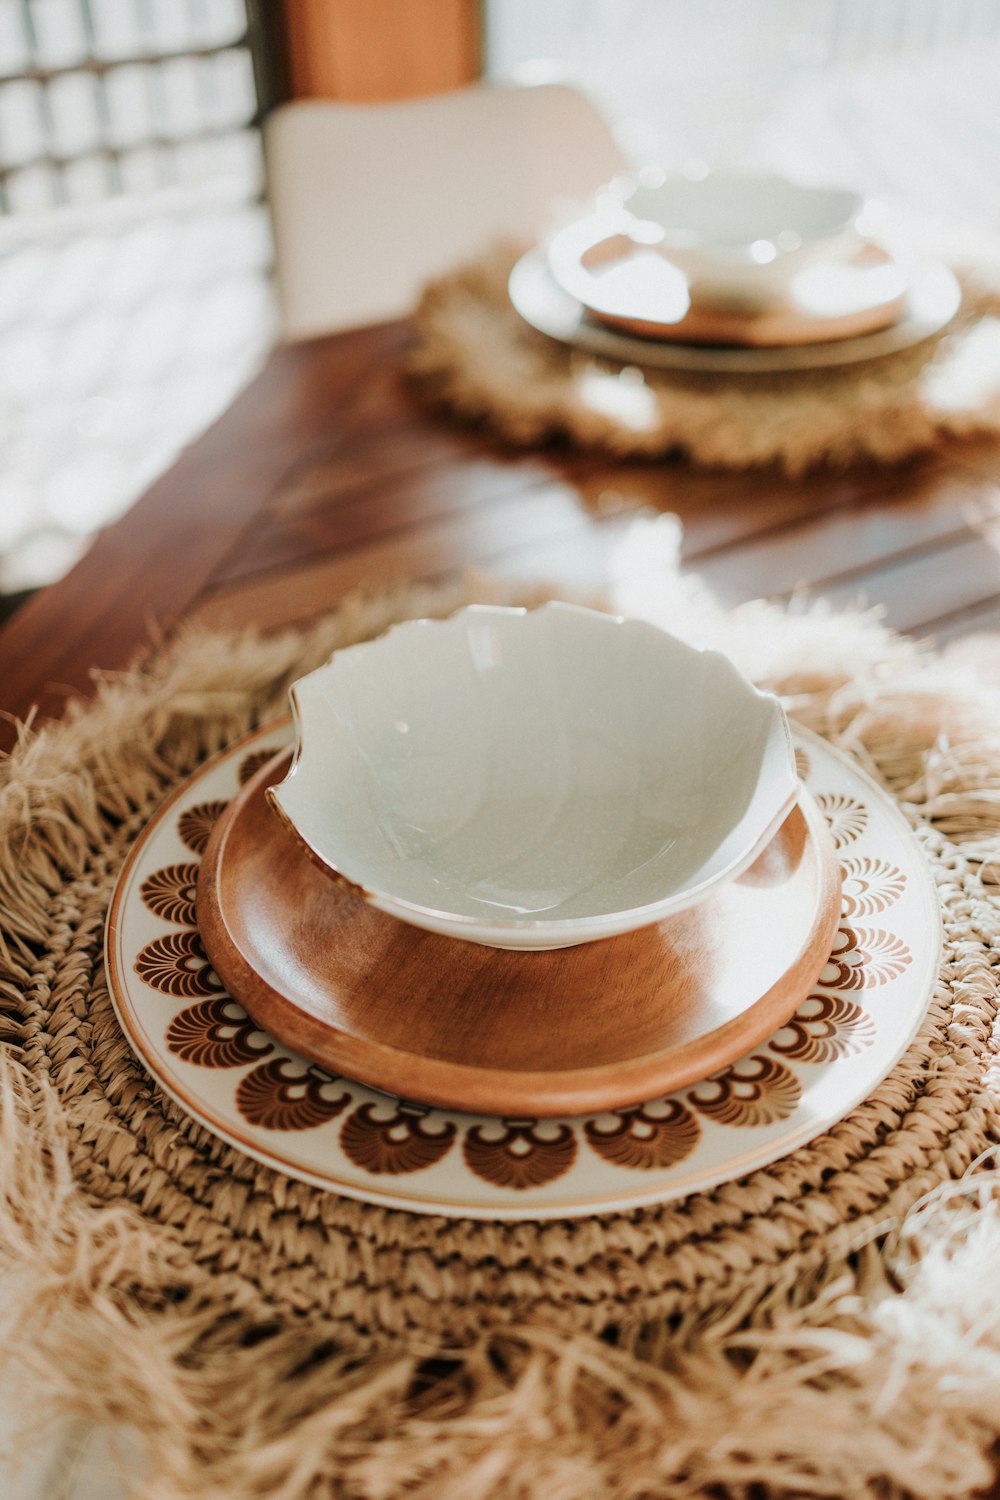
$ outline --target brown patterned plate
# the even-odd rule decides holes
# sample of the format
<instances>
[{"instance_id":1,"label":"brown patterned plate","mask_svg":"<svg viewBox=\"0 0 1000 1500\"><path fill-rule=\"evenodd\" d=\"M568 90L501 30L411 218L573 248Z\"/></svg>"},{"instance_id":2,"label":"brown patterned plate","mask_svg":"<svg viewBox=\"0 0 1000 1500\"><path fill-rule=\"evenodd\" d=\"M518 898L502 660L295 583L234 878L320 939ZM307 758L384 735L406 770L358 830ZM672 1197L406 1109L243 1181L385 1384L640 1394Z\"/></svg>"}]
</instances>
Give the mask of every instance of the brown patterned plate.
<instances>
[{"instance_id":1,"label":"brown patterned plate","mask_svg":"<svg viewBox=\"0 0 1000 1500\"><path fill-rule=\"evenodd\" d=\"M634 933L555 952L506 952L424 932L375 910L314 867L268 805L263 791L287 772L289 752L282 753L253 775L215 825L197 879L197 917L204 948L219 979L264 1031L311 1061L386 1091L434 1106L506 1115L560 1115L621 1108L697 1082L739 1058L782 1025L806 996L829 958L840 912L841 884L832 838L808 792L752 868L688 911Z\"/></svg>"},{"instance_id":2,"label":"brown patterned plate","mask_svg":"<svg viewBox=\"0 0 1000 1500\"><path fill-rule=\"evenodd\" d=\"M754 306L733 302L728 305L694 299L668 321L658 314L658 276L672 272L668 260L619 232L599 237L563 267L563 275L554 272L564 290L577 298L592 318L632 336L695 344L776 347L831 342L866 335L895 324L903 313L908 285L906 275L887 251L869 242L862 246L851 261L811 267L794 279L782 298Z\"/></svg>"},{"instance_id":3,"label":"brown patterned plate","mask_svg":"<svg viewBox=\"0 0 1000 1500\"><path fill-rule=\"evenodd\" d=\"M310 1062L260 1030L225 989L207 960L196 924L195 899L198 871L212 827L244 784L293 738L289 718L256 730L195 770L149 820L121 870L106 924L106 960L110 992L124 1034L162 1092L174 1099L189 1119L263 1163L322 1188L376 1204L418 1212L488 1220L543 1220L630 1209L687 1196L767 1165L823 1134L877 1088L909 1044L927 1010L941 958L941 923L934 880L919 841L889 797L841 752L793 724L798 770L834 838L843 879L840 923L827 965L793 1017L749 1053L693 1087L617 1110L557 1118L459 1113L385 1095Z\"/></svg>"},{"instance_id":4,"label":"brown patterned plate","mask_svg":"<svg viewBox=\"0 0 1000 1500\"><path fill-rule=\"evenodd\" d=\"M578 297L572 296L553 278L545 251L537 246L518 259L508 281L509 300L521 319L538 331L575 349L630 367L751 375L843 366L886 356L917 345L945 329L962 306L962 290L956 277L946 266L930 262L909 267L909 280L901 311L886 327L854 336L799 343L771 344L682 342L674 338L640 337L592 318Z\"/></svg>"}]
</instances>

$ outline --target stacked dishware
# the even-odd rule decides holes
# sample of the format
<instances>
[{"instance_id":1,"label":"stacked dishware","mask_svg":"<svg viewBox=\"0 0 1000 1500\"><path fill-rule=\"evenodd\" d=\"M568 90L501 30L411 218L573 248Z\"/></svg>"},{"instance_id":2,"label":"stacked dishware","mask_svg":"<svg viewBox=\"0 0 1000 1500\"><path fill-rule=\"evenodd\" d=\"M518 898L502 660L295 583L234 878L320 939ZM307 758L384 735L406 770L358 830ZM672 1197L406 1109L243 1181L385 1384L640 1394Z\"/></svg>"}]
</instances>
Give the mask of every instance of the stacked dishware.
<instances>
[{"instance_id":1,"label":"stacked dishware","mask_svg":"<svg viewBox=\"0 0 1000 1500\"><path fill-rule=\"evenodd\" d=\"M829 745L789 725L779 701L753 687L724 655L690 646L648 622L552 603L536 610L470 607L444 621L418 620L340 652L292 688L292 718L261 729L196 772L153 819L123 869L109 919L106 952L112 993L126 1034L164 1088L209 1129L281 1170L366 1201L436 1213L499 1219L564 1217L673 1198L775 1160L840 1119L884 1077L924 1016L937 966L940 932L935 895L911 832L887 796Z\"/></svg>"},{"instance_id":2,"label":"stacked dishware","mask_svg":"<svg viewBox=\"0 0 1000 1500\"><path fill-rule=\"evenodd\" d=\"M508 288L514 307L530 325L558 340L621 362L669 369L759 373L850 364L909 348L941 330L954 316L962 300L957 280L947 267L893 241L883 211L851 190L792 183L777 175L710 172L693 176L670 176L656 168L617 180L598 195L594 209L518 260Z\"/></svg>"}]
</instances>

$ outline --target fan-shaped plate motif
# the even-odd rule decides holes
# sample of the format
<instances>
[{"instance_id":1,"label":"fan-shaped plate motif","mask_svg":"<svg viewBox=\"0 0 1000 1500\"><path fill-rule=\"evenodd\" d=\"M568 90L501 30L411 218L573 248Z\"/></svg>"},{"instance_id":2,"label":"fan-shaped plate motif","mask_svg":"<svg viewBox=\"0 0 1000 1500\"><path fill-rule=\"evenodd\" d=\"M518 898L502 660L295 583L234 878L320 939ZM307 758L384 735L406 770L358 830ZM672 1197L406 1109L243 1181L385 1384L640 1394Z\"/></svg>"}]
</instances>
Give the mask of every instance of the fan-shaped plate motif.
<instances>
[{"instance_id":1,"label":"fan-shaped plate motif","mask_svg":"<svg viewBox=\"0 0 1000 1500\"><path fill-rule=\"evenodd\" d=\"M890 799L848 760L816 737L794 730L797 748L808 750L808 788L843 830L850 809L850 836L838 852L852 882L864 877L865 912L849 911L834 942L835 958L788 1024L711 1078L636 1106L567 1118L464 1114L387 1096L310 1063L253 1026L199 957L196 931L165 916L156 874L192 861L189 811L201 827L237 794L246 758L288 746L292 728L286 723L258 731L199 769L153 817L124 866L109 914L106 951L113 998L125 1035L156 1080L197 1122L265 1164L332 1191L381 1205L455 1217L538 1220L623 1210L687 1195L760 1168L818 1137L876 1089L905 1050L926 1014L940 960L940 917L934 885L917 839Z\"/></svg>"},{"instance_id":2,"label":"fan-shaped plate motif","mask_svg":"<svg viewBox=\"0 0 1000 1500\"><path fill-rule=\"evenodd\" d=\"M790 1017L846 937L839 932L840 874L832 840L808 791L747 872L713 887L696 905L606 941L580 944L552 953L501 951L422 930L377 910L353 890L330 881L268 803L267 790L288 771L285 753L253 777L221 816L204 854L198 888L197 917L205 949L226 988L268 1033L321 1066L433 1106L510 1115L555 1115L627 1107L698 1081L739 1059Z\"/></svg>"}]
</instances>

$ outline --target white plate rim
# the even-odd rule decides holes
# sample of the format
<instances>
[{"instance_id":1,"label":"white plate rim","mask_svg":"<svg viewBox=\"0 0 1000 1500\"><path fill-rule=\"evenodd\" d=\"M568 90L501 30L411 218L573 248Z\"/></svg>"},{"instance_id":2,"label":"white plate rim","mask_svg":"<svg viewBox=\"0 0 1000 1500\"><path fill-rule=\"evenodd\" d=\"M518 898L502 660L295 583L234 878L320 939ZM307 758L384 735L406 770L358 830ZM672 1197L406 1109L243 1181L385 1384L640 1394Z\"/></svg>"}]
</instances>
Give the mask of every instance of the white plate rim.
<instances>
[{"instance_id":1,"label":"white plate rim","mask_svg":"<svg viewBox=\"0 0 1000 1500\"><path fill-rule=\"evenodd\" d=\"M544 248L536 246L520 257L508 278L508 297L517 314L533 329L567 346L632 367L709 373L764 374L839 367L875 359L914 347L946 328L960 309L963 294L956 275L941 262L923 261L910 268L903 316L890 327L867 334L823 343L762 348L739 348L673 343L667 340L643 339L606 328L586 320L582 304L559 286L552 275Z\"/></svg>"},{"instance_id":2,"label":"white plate rim","mask_svg":"<svg viewBox=\"0 0 1000 1500\"><path fill-rule=\"evenodd\" d=\"M180 783L156 810L133 843L119 873L106 921L104 952L109 995L125 1039L158 1086L195 1122L260 1164L321 1189L372 1205L426 1216L489 1222L544 1222L626 1212L684 1199L767 1167L827 1133L878 1088L909 1048L926 1016L939 975L943 942L943 923L932 874L912 827L893 800L864 769L820 736L791 721L794 740L815 745L862 782L908 846L918 869L928 935L919 1001L914 1001L909 1026L880 1065L879 1076L847 1091L835 1111L820 1122L808 1115L789 1135L727 1157L717 1170L690 1171L688 1181L674 1171L668 1188L652 1182L625 1195L575 1196L571 1202L535 1205L520 1203L475 1204L441 1197L426 1200L374 1186L344 1182L284 1157L278 1147L269 1151L235 1131L208 1108L191 1099L182 1083L164 1067L163 1056L119 992L120 975L128 971L120 951L121 927L118 915L135 886L132 877L141 855L174 806L223 761L238 759L261 738L274 738L279 726L273 722L251 731L211 757ZM390 1100L390 1096L365 1088L374 1098ZM465 1119L490 1119L466 1114Z\"/></svg>"}]
</instances>

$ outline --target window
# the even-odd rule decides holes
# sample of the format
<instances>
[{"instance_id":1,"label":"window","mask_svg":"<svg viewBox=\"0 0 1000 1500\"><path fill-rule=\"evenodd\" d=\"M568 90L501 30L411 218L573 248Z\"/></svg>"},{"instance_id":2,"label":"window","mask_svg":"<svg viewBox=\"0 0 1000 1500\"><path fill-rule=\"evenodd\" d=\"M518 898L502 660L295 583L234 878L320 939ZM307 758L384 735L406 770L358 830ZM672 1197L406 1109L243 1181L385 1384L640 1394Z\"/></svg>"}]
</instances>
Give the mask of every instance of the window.
<instances>
[{"instance_id":1,"label":"window","mask_svg":"<svg viewBox=\"0 0 1000 1500\"><path fill-rule=\"evenodd\" d=\"M0 0L0 440L0 593L13 594L49 580L68 568L95 529L112 520L231 399L269 347L274 325L269 286L270 238L263 204L257 99L244 0Z\"/></svg>"},{"instance_id":2,"label":"window","mask_svg":"<svg viewBox=\"0 0 1000 1500\"><path fill-rule=\"evenodd\" d=\"M614 122L627 155L677 168L694 159L734 166L763 166L814 179L845 181L927 215L953 222L959 219L1000 232L1000 89L1000 0L678 0L486 0L486 48L490 75L528 79L562 76L585 87Z\"/></svg>"}]
</instances>

